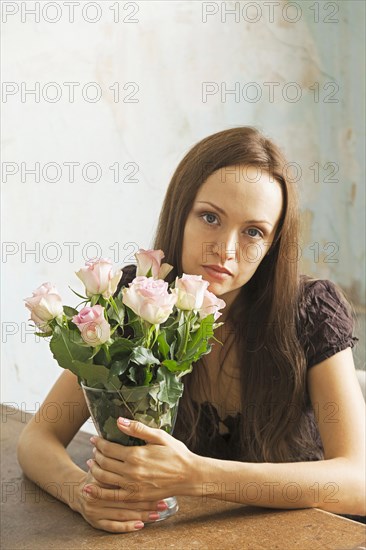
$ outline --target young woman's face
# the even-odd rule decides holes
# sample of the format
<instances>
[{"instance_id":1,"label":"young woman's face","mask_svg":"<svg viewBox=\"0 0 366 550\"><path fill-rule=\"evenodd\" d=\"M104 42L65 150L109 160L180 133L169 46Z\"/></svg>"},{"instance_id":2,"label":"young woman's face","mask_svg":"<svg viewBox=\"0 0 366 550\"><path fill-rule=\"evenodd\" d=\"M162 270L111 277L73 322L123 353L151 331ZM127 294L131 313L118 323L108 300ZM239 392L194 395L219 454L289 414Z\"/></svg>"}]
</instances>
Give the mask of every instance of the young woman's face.
<instances>
[{"instance_id":1,"label":"young woman's face","mask_svg":"<svg viewBox=\"0 0 366 550\"><path fill-rule=\"evenodd\" d=\"M207 289L225 300L229 307L242 287L250 280L269 249L274 238L281 213L283 197L280 184L266 173L254 167L246 166L224 167L210 175L200 188L186 222L184 232L182 262L183 273L200 275L211 284ZM225 268L232 274L220 274L205 266L210 265Z\"/></svg>"}]
</instances>

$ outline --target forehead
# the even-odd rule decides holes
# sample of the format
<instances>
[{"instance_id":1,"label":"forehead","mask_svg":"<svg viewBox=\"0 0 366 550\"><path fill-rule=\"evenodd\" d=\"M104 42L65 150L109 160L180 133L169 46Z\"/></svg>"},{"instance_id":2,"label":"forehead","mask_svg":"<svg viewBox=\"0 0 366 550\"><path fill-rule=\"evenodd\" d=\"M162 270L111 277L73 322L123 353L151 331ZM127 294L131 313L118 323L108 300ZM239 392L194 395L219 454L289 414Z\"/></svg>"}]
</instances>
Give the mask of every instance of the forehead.
<instances>
[{"instance_id":1,"label":"forehead","mask_svg":"<svg viewBox=\"0 0 366 550\"><path fill-rule=\"evenodd\" d=\"M256 215L261 215L266 214L268 218L275 222L280 217L283 199L282 194L282 189L280 183L264 171L259 168L248 166L237 165L222 168L211 174L201 186L196 196L195 202L202 201L209 201L214 203L219 206L232 215L246 213Z\"/></svg>"}]
</instances>

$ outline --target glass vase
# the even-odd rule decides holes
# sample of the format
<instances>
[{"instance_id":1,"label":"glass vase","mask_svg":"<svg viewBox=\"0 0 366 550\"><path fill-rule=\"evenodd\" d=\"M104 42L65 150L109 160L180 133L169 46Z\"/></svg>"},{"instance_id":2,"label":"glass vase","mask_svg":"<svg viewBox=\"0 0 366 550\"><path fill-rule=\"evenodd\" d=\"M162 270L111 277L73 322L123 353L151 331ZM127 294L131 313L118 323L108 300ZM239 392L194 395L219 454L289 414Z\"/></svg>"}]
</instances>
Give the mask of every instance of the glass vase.
<instances>
[{"instance_id":1,"label":"glass vase","mask_svg":"<svg viewBox=\"0 0 366 550\"><path fill-rule=\"evenodd\" d=\"M117 426L117 420L120 416L133 420L137 420L150 427L162 429L169 433L173 432L178 410L178 402L173 406L158 400L157 395L160 389L159 384L151 386L137 386L133 387L125 386L120 389L111 390L89 387L81 382L82 390L92 419L99 436L109 441L127 446L146 445L145 441L123 433ZM179 508L176 497L170 497L163 499L168 507L165 511L159 512L160 517L158 521L165 519L176 513Z\"/></svg>"}]
</instances>

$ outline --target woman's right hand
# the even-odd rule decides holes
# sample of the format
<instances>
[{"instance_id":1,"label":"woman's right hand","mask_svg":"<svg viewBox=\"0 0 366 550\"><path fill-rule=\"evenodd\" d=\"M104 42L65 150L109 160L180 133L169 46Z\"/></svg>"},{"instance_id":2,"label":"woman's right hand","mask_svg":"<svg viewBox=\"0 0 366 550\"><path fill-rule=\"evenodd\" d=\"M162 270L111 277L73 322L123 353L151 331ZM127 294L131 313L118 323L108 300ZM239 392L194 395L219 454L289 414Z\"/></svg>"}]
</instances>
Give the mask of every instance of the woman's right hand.
<instances>
[{"instance_id":1,"label":"woman's right hand","mask_svg":"<svg viewBox=\"0 0 366 550\"><path fill-rule=\"evenodd\" d=\"M116 492L118 488L103 484L97 481L92 475L90 471L87 471L82 480L76 489L76 493L75 498L70 505L71 508L81 514L88 523L95 528L114 533L118 533L135 531L141 529L146 522L152 522L159 519L159 512L164 512L167 508L165 501L143 502L124 502L115 498L108 500L101 500L99 488L110 488L111 492ZM91 487L91 493L86 492L86 487Z\"/></svg>"}]
</instances>

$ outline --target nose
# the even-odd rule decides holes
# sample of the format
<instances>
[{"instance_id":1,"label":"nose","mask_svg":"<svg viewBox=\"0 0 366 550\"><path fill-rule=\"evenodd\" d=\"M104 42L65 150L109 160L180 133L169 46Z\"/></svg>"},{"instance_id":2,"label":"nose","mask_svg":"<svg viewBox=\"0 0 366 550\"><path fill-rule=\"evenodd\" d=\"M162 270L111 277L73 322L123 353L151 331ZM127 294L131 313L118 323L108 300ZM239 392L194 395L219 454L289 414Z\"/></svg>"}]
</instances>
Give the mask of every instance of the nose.
<instances>
[{"instance_id":1,"label":"nose","mask_svg":"<svg viewBox=\"0 0 366 550\"><path fill-rule=\"evenodd\" d=\"M234 261L238 262L240 254L239 243L239 237L237 231L233 230L224 234L222 234L222 239L217 243L221 262L223 265L230 261Z\"/></svg>"}]
</instances>

